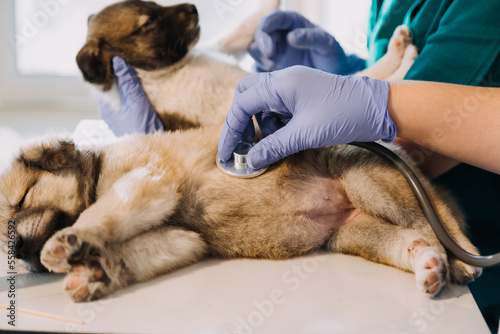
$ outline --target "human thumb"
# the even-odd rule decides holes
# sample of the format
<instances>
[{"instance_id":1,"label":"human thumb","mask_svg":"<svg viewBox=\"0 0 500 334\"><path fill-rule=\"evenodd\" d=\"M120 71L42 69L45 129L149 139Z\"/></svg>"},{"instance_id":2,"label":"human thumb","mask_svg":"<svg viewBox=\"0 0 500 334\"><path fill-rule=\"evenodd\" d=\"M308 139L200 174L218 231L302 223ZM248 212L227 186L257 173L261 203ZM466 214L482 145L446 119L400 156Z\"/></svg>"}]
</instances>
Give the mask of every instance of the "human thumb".
<instances>
[{"instance_id":1,"label":"human thumb","mask_svg":"<svg viewBox=\"0 0 500 334\"><path fill-rule=\"evenodd\" d=\"M334 37L329 34L325 31L318 27L314 27L312 28L299 28L292 31L287 35L287 39L290 45L300 49L314 49L318 52L324 55L329 55L337 48L338 44Z\"/></svg>"},{"instance_id":2,"label":"human thumb","mask_svg":"<svg viewBox=\"0 0 500 334\"><path fill-rule=\"evenodd\" d=\"M292 130L293 127L289 124L258 142L248 153L247 158L247 162L250 168L259 169L268 166L292 154L297 153L300 149L300 145L294 145L298 143L294 138L294 133Z\"/></svg>"}]
</instances>

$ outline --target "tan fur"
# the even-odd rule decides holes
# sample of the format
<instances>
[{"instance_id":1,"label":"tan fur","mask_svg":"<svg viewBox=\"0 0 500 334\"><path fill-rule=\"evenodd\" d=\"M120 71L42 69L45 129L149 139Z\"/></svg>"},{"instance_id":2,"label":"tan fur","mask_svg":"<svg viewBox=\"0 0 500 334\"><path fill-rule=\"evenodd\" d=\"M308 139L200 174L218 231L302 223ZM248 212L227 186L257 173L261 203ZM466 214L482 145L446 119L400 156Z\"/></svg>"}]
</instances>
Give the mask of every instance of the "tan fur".
<instances>
[{"instance_id":1,"label":"tan fur","mask_svg":"<svg viewBox=\"0 0 500 334\"><path fill-rule=\"evenodd\" d=\"M168 68L154 71L137 70L145 91L162 119L166 113L180 115L197 126L210 126L223 124L226 115L231 106L235 88L238 80L249 74L237 67L211 58L201 53L191 52L180 63ZM178 127L173 124L169 128L174 128Z\"/></svg>"},{"instance_id":2,"label":"tan fur","mask_svg":"<svg viewBox=\"0 0 500 334\"><path fill-rule=\"evenodd\" d=\"M41 259L45 267L58 272L70 272L64 284L72 300L79 301L97 299L123 287L152 278L197 261L209 254L225 258L240 257L282 259L312 252L325 246L332 251L355 255L417 273L417 284L420 289L432 295L439 291L451 275L451 279L463 283L477 277L481 271L452 258L448 264L447 255L427 223L411 190L400 174L379 156L354 146L340 146L304 151L274 165L260 177L247 180L231 178L218 170L215 163L219 127L162 134L124 137L117 142L98 150L78 151L70 142L53 139L23 148L20 157L0 179L0 224L15 220L18 234L26 247L40 247L53 234L42 249ZM441 218L460 245L472 253L478 253L460 230L460 217L454 214L417 170ZM39 213L61 211L82 213L74 216L74 224L58 231L51 215ZM43 157L45 153L76 158L56 169L46 170ZM427 273L426 264L430 260L439 262L433 273ZM34 264L40 260L30 257L20 247L19 253ZM22 207L16 206L28 188L28 193ZM416 240L423 240L427 247L414 247ZM95 201L84 206L91 194L95 192ZM393 150L407 159L399 149L391 146ZM91 180L97 170L98 178ZM44 237L34 238L40 232Z\"/></svg>"}]
</instances>

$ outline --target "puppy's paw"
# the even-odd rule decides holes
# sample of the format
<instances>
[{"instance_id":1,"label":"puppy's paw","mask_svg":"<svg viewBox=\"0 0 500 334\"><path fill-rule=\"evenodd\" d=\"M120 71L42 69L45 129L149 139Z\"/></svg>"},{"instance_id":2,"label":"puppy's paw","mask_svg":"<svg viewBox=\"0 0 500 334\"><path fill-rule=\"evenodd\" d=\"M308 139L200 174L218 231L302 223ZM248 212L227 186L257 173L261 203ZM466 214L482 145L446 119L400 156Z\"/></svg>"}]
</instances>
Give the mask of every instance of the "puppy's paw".
<instances>
[{"instance_id":1,"label":"puppy's paw","mask_svg":"<svg viewBox=\"0 0 500 334\"><path fill-rule=\"evenodd\" d=\"M413 244L409 249L409 250L414 257L413 261L414 265L414 270L416 278L417 289L431 296L434 296L438 294L446 284L449 279L448 276L448 267L445 255L440 252L434 247L430 247L426 241L422 239L418 239Z\"/></svg>"},{"instance_id":2,"label":"puppy's paw","mask_svg":"<svg viewBox=\"0 0 500 334\"><path fill-rule=\"evenodd\" d=\"M460 284L465 284L472 281L478 277L482 274L482 269L480 268L469 265L453 257L451 257L449 261L450 263L450 277L451 281Z\"/></svg>"},{"instance_id":3,"label":"puppy's paw","mask_svg":"<svg viewBox=\"0 0 500 334\"><path fill-rule=\"evenodd\" d=\"M107 274L99 262L94 260L89 262L87 265L76 265L71 268L64 281L64 290L74 302L79 302L94 301L102 298L110 293L112 287L111 285L111 281Z\"/></svg>"},{"instance_id":4,"label":"puppy's paw","mask_svg":"<svg viewBox=\"0 0 500 334\"><path fill-rule=\"evenodd\" d=\"M404 55L400 65L397 70L388 77L387 76L386 80L403 80L406 75L418 56L418 52L417 48L413 45L408 45L404 53Z\"/></svg>"},{"instance_id":5,"label":"puppy's paw","mask_svg":"<svg viewBox=\"0 0 500 334\"><path fill-rule=\"evenodd\" d=\"M400 66L397 71L399 71L403 79L404 77L408 71L415 61L418 56L418 49L413 45L408 45L404 53L403 59Z\"/></svg>"},{"instance_id":6,"label":"puppy's paw","mask_svg":"<svg viewBox=\"0 0 500 334\"><path fill-rule=\"evenodd\" d=\"M410 29L404 25L399 25L396 29L391 38L389 42L387 53L388 57L393 57L401 60L404 57L405 51L409 45L411 45L413 42Z\"/></svg>"},{"instance_id":7,"label":"puppy's paw","mask_svg":"<svg viewBox=\"0 0 500 334\"><path fill-rule=\"evenodd\" d=\"M88 242L84 240L78 231L71 228L67 228L58 232L47 241L42 250L41 255L41 261L44 266L51 271L59 273L69 271L73 265L82 262L87 257L88 253L94 249Z\"/></svg>"},{"instance_id":8,"label":"puppy's paw","mask_svg":"<svg viewBox=\"0 0 500 334\"><path fill-rule=\"evenodd\" d=\"M392 76L397 72L401 65L406 54L406 50L412 45L412 39L410 29L406 26L398 26L389 42L386 54L369 68L361 73L370 77L383 80L392 80ZM397 76L401 76L399 72Z\"/></svg>"}]
</instances>

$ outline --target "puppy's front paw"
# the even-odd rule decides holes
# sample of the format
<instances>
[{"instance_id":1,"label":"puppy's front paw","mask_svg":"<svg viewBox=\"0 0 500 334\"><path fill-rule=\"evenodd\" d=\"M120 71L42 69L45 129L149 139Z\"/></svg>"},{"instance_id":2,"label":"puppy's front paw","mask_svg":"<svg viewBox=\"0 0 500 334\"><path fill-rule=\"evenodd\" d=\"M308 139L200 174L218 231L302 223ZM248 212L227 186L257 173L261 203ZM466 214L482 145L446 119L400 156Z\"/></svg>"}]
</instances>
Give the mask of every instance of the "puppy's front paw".
<instances>
[{"instance_id":1,"label":"puppy's front paw","mask_svg":"<svg viewBox=\"0 0 500 334\"><path fill-rule=\"evenodd\" d=\"M109 293L111 281L107 274L98 261L90 261L86 266L82 265L76 265L72 267L64 281L64 289L73 301L77 302L94 301L101 298Z\"/></svg>"},{"instance_id":2,"label":"puppy's front paw","mask_svg":"<svg viewBox=\"0 0 500 334\"><path fill-rule=\"evenodd\" d=\"M425 240L420 239L415 241L409 249L414 257L414 269L416 280L418 290L423 292L429 295L434 296L439 293L449 280L448 275L448 265L445 256L435 248L430 246Z\"/></svg>"},{"instance_id":3,"label":"puppy's front paw","mask_svg":"<svg viewBox=\"0 0 500 334\"><path fill-rule=\"evenodd\" d=\"M44 266L51 271L57 272L58 273L70 271L72 265L79 263L84 260L91 249L90 244L82 239L79 233L71 228L67 228L58 232L47 241L42 250L41 255L41 261Z\"/></svg>"},{"instance_id":4,"label":"puppy's front paw","mask_svg":"<svg viewBox=\"0 0 500 334\"><path fill-rule=\"evenodd\" d=\"M109 266L105 268L101 263L110 262L106 260L109 255L96 239L90 243L91 236L84 236L84 231L73 229L71 227L60 231L47 241L41 253L41 262L50 270L56 272L68 272L64 282L64 289L73 301L78 302L91 301L99 299L108 294L116 288L109 276L107 272L110 270Z\"/></svg>"}]
</instances>

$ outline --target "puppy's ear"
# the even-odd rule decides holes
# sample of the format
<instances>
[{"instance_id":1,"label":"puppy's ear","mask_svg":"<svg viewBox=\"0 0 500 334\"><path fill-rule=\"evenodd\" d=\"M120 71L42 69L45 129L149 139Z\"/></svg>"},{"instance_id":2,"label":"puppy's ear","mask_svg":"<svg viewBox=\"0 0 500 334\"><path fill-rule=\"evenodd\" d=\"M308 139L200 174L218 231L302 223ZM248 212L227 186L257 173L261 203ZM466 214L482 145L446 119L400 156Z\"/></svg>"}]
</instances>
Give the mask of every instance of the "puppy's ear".
<instances>
[{"instance_id":1,"label":"puppy's ear","mask_svg":"<svg viewBox=\"0 0 500 334\"><path fill-rule=\"evenodd\" d=\"M96 39L90 39L79 52L76 58L78 66L83 75L84 79L89 82L94 84L103 85L103 90L106 91L110 89L114 81L114 74L112 66L112 54L103 47L104 43L102 40Z\"/></svg>"},{"instance_id":2,"label":"puppy's ear","mask_svg":"<svg viewBox=\"0 0 500 334\"><path fill-rule=\"evenodd\" d=\"M40 143L22 148L18 160L27 166L34 167L38 167L48 171L55 171L60 169L76 167L80 163L81 155L72 141L58 138L51 138Z\"/></svg>"},{"instance_id":3,"label":"puppy's ear","mask_svg":"<svg viewBox=\"0 0 500 334\"><path fill-rule=\"evenodd\" d=\"M97 16L93 14L94 15L91 15L89 16L87 22L88 20L88 25L89 27L95 18Z\"/></svg>"}]
</instances>

